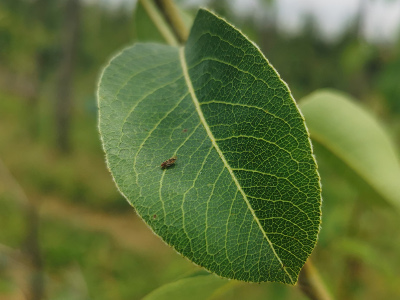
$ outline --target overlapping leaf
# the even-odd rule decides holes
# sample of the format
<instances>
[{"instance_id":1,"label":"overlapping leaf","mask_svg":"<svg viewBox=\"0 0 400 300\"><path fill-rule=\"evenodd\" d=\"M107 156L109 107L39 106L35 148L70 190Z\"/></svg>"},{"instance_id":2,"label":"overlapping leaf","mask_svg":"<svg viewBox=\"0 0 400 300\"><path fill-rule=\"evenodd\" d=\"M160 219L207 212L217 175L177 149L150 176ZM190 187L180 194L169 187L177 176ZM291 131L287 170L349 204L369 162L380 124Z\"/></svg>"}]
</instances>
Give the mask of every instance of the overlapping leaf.
<instances>
[{"instance_id":1,"label":"overlapping leaf","mask_svg":"<svg viewBox=\"0 0 400 300\"><path fill-rule=\"evenodd\" d=\"M360 106L349 95L333 90L319 90L301 100L300 106L305 116L312 138L342 162L368 185L377 196L396 208L400 210L400 166L395 147L385 131L372 115ZM375 196L369 192L370 197Z\"/></svg>"},{"instance_id":2,"label":"overlapping leaf","mask_svg":"<svg viewBox=\"0 0 400 300\"><path fill-rule=\"evenodd\" d=\"M206 10L199 10L186 45L182 48L153 44L137 44L125 50L113 59L104 71L99 88L100 130L109 167L120 190L148 225L171 246L194 262L221 276L252 282L277 281L294 284L301 268L315 245L320 223L320 190L319 179L304 121L297 108L286 85L256 47L232 26ZM159 164L175 155L178 159L173 166L162 170Z\"/></svg>"}]
</instances>

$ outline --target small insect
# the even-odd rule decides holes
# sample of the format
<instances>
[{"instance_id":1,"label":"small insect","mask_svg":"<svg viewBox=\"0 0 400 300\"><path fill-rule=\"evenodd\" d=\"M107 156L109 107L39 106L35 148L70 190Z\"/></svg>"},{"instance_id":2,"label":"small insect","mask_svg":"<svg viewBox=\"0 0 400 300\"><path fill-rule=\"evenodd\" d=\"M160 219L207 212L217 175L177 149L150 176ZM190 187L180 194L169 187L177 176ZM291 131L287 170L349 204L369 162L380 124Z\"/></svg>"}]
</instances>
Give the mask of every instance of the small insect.
<instances>
[{"instance_id":1,"label":"small insect","mask_svg":"<svg viewBox=\"0 0 400 300\"><path fill-rule=\"evenodd\" d=\"M175 164L176 160L177 160L177 156L175 154L173 157L165 161L161 164L161 168L164 169L165 169Z\"/></svg>"}]
</instances>

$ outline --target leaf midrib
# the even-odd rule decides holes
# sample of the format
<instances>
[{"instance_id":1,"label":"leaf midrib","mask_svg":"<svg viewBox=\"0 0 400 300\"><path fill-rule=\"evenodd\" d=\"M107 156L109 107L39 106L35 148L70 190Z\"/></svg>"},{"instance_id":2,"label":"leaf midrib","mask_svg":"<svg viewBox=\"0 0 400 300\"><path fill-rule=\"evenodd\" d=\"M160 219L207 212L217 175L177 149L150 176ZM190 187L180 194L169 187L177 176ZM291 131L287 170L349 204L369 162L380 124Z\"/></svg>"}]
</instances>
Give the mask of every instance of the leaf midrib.
<instances>
[{"instance_id":1,"label":"leaf midrib","mask_svg":"<svg viewBox=\"0 0 400 300\"><path fill-rule=\"evenodd\" d=\"M291 276L287 271L285 266L276 252L272 243L268 237L253 209L251 206L247 196L240 185L232 169L229 165L217 143L206 121L202 111L200 107L200 104L195 93L189 74L185 57L185 48L181 47L179 50L179 55L182 69L187 86L192 99L201 122L203 125L211 141L213 146L216 150L222 161L226 169L227 169L239 191L242 195L253 217L260 229L264 237L268 243L275 256L281 265L283 270L288 276L293 284L295 284Z\"/></svg>"}]
</instances>

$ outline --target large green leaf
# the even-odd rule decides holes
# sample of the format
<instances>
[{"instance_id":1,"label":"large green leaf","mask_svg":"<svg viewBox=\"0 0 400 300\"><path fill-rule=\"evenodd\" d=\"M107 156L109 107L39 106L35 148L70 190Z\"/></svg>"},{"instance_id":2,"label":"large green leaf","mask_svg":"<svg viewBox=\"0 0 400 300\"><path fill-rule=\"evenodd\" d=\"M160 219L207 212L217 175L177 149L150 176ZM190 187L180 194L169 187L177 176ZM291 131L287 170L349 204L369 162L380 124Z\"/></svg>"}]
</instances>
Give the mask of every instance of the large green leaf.
<instances>
[{"instance_id":1,"label":"large green leaf","mask_svg":"<svg viewBox=\"0 0 400 300\"><path fill-rule=\"evenodd\" d=\"M319 90L301 100L300 106L306 120L312 139L320 144L363 180L374 194L379 196L395 207L400 208L400 167L398 158L393 144L383 128L373 117L370 113L357 104L355 100L343 93L331 90Z\"/></svg>"},{"instance_id":2,"label":"large green leaf","mask_svg":"<svg viewBox=\"0 0 400 300\"><path fill-rule=\"evenodd\" d=\"M99 126L108 164L119 189L149 226L171 246L197 264L221 276L251 282L276 281L294 284L303 265L315 245L320 223L320 191L319 178L304 121L286 85L256 47L235 28L208 11L199 10L185 48L151 44L137 44L116 56L105 69L100 82L98 99L100 112ZM175 155L177 159L176 164L164 170L159 164Z\"/></svg>"},{"instance_id":3,"label":"large green leaf","mask_svg":"<svg viewBox=\"0 0 400 300\"><path fill-rule=\"evenodd\" d=\"M185 300L189 299L194 300L203 300L214 299L221 293L225 290L227 285L230 282L226 279L222 279L214 275L204 275L202 276L197 276L181 279L177 281L164 285L147 295L143 300L168 300L172 299L177 300Z\"/></svg>"}]
</instances>

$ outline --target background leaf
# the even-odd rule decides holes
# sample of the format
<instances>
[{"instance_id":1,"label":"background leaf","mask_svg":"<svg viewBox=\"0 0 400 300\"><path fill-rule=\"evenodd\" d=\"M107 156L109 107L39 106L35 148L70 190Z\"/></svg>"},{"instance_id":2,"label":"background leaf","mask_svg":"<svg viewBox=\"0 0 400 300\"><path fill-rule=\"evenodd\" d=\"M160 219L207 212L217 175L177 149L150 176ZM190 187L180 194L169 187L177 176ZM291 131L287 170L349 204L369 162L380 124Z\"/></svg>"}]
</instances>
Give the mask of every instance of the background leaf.
<instances>
[{"instance_id":1,"label":"background leaf","mask_svg":"<svg viewBox=\"0 0 400 300\"><path fill-rule=\"evenodd\" d=\"M137 44L115 57L104 71L99 88L100 130L109 167L120 190L148 225L170 245L196 263L221 276L251 282L276 281L294 284L300 270L315 245L320 223L320 188L318 175L305 125L286 85L256 47L232 26L206 10L200 10L195 20L186 47L182 48L152 44ZM159 164L175 155L179 158L173 166L163 170Z\"/></svg>"},{"instance_id":2,"label":"background leaf","mask_svg":"<svg viewBox=\"0 0 400 300\"><path fill-rule=\"evenodd\" d=\"M203 275L201 276L197 276L181 279L177 281L164 285L150 293L150 294L143 298L143 300L168 300L172 299L177 300L185 300L189 299L194 300L207 300L214 299L218 294L222 292L225 287L229 282L227 279L223 279L218 277L214 275Z\"/></svg>"},{"instance_id":3,"label":"background leaf","mask_svg":"<svg viewBox=\"0 0 400 300\"><path fill-rule=\"evenodd\" d=\"M361 178L370 188L377 195L395 207L400 209L400 166L394 145L383 128L372 115L355 102L351 97L343 93L331 90L319 90L300 100L300 107L305 117L313 141L321 145Z\"/></svg>"}]
</instances>

